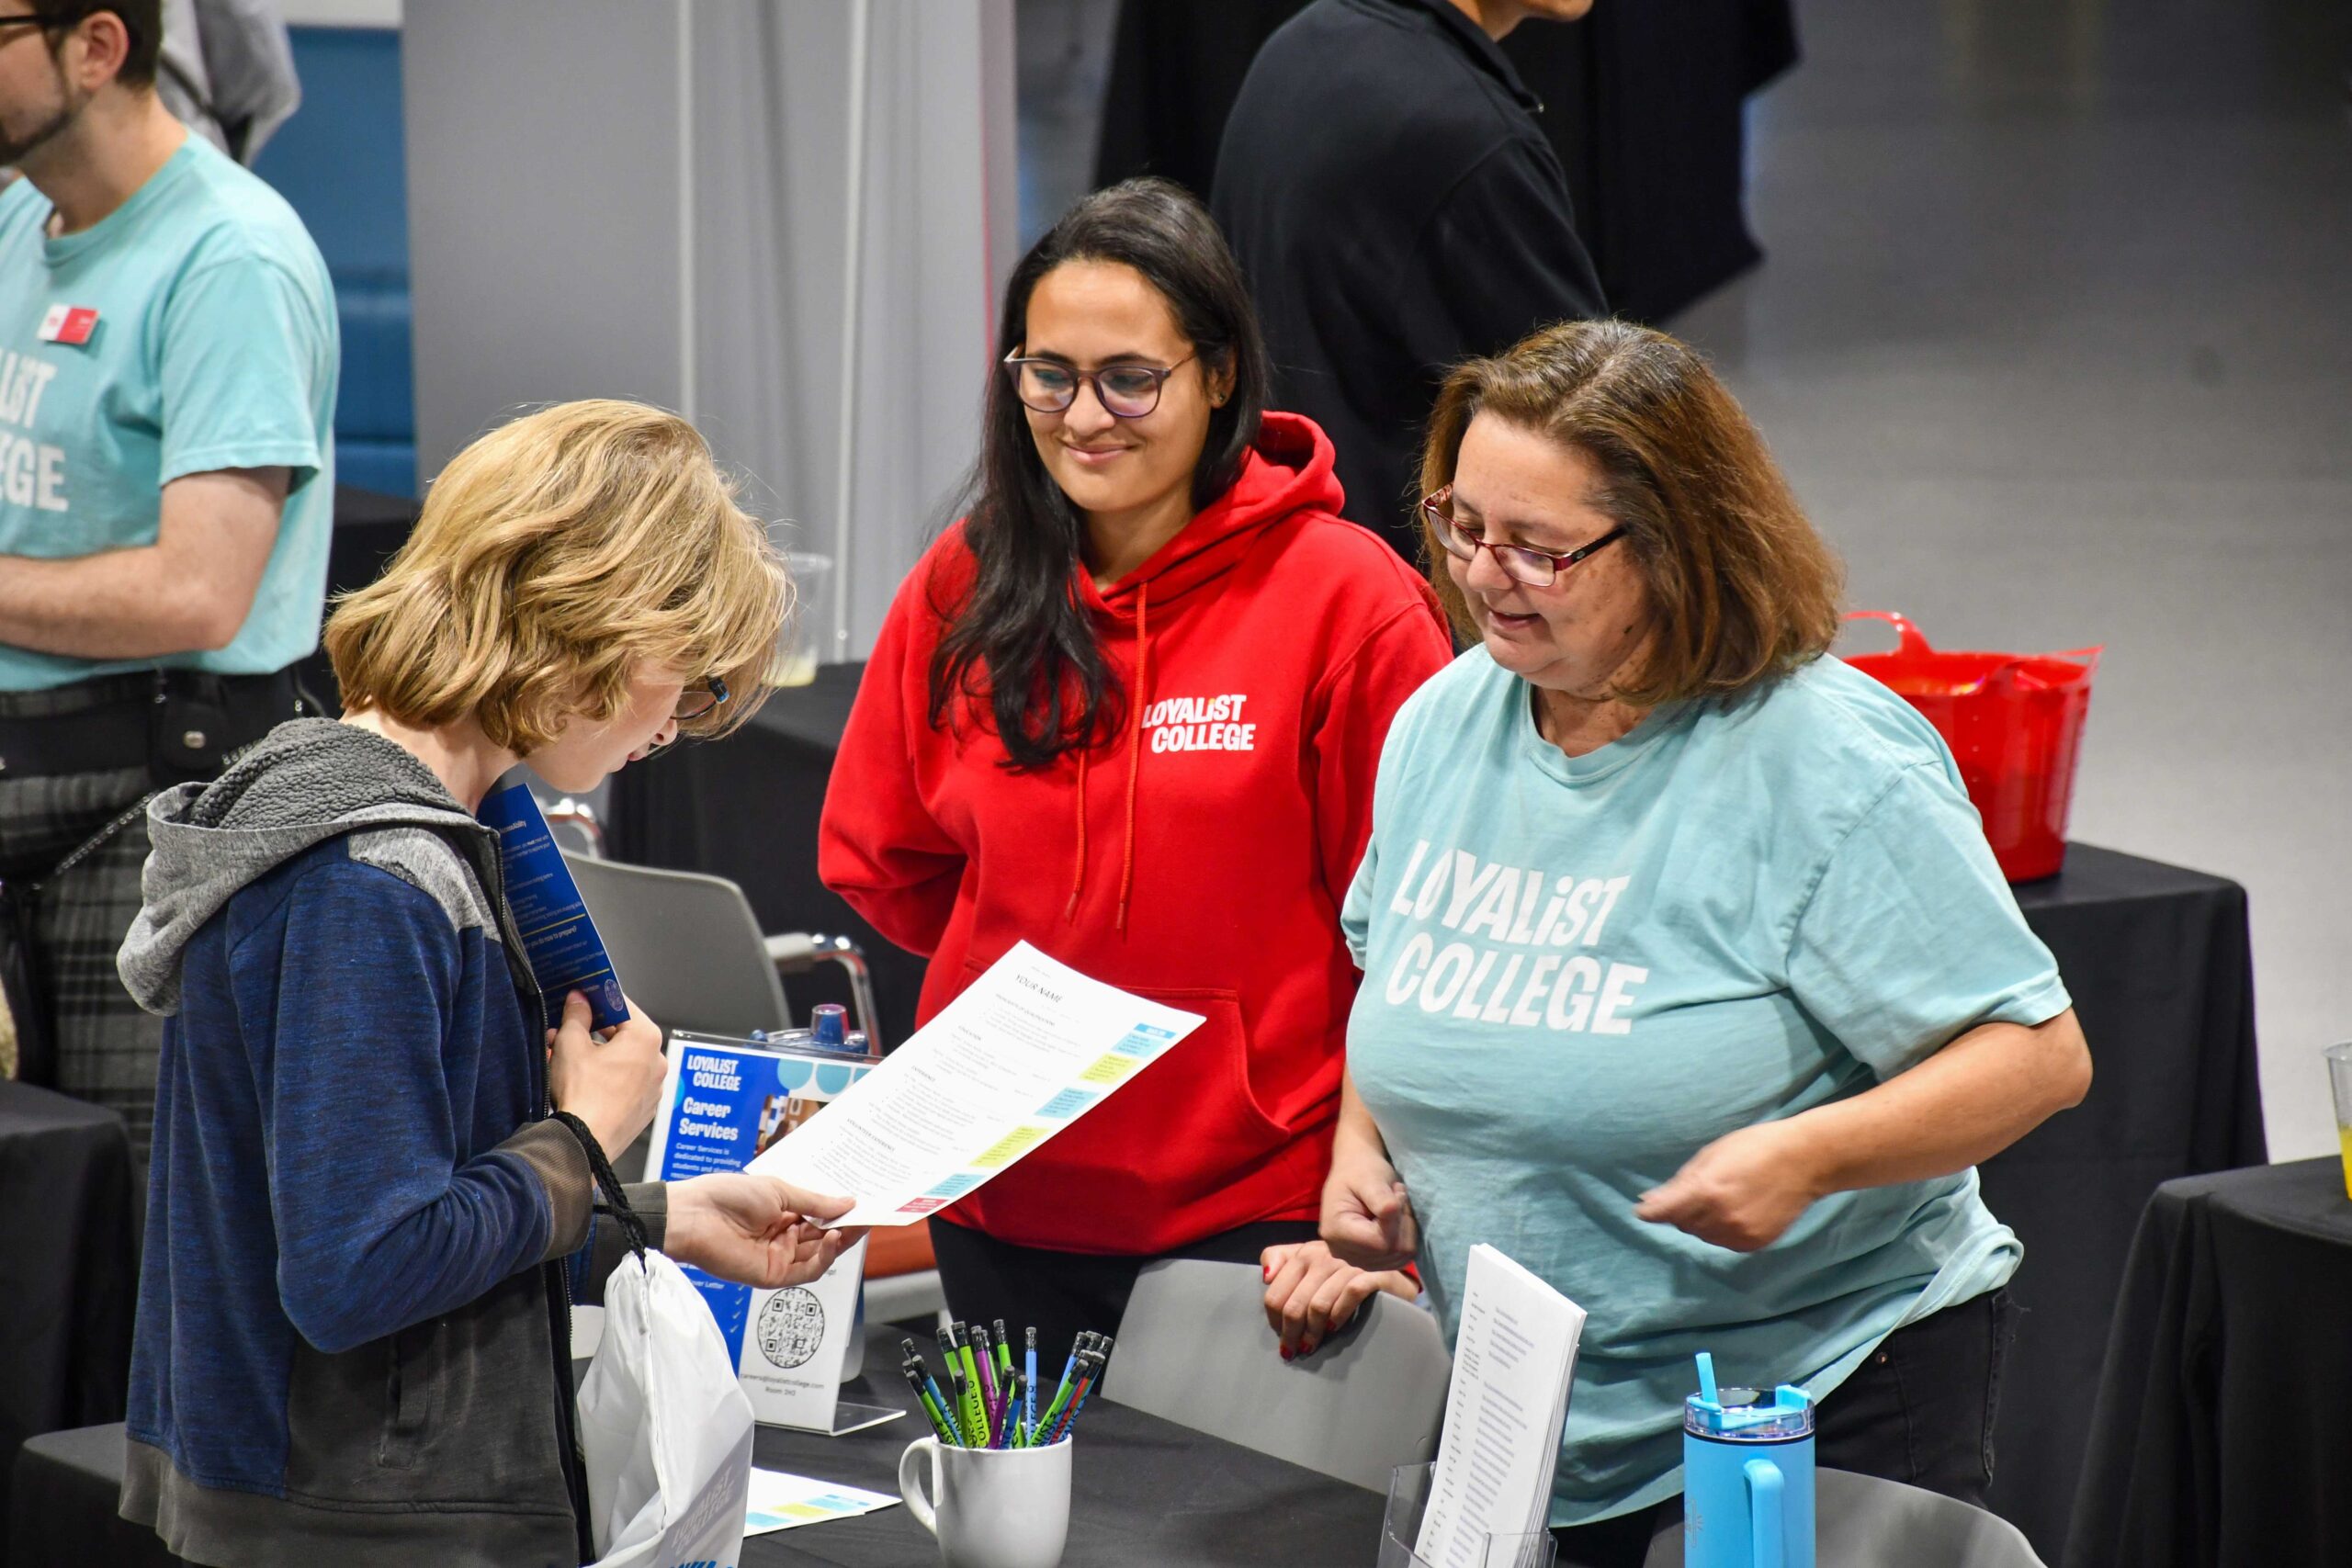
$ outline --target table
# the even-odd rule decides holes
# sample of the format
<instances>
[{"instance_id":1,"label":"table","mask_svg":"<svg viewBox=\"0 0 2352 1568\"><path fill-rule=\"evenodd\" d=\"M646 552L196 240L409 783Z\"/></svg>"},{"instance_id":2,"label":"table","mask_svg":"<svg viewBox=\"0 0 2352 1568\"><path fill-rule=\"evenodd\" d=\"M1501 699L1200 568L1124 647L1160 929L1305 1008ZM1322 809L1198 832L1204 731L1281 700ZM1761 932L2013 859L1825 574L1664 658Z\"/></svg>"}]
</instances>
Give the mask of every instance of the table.
<instances>
[{"instance_id":1,"label":"table","mask_svg":"<svg viewBox=\"0 0 2352 1568\"><path fill-rule=\"evenodd\" d=\"M1385 1497L1106 1401L1089 1404L1074 1450L1071 1515L1065 1568L1149 1563L1157 1568L1371 1563L1376 1556ZM874 1514L748 1540L741 1558L743 1568L822 1563L834 1568L895 1568L937 1561L932 1539L903 1505ZM839 1438L762 1427L755 1440L755 1464L897 1495L899 1458L908 1444L929 1432L919 1413ZM846 1399L914 1411L911 1393L895 1374L903 1330L885 1325L869 1327L865 1377L843 1386Z\"/></svg>"},{"instance_id":2,"label":"table","mask_svg":"<svg viewBox=\"0 0 2352 1568\"><path fill-rule=\"evenodd\" d=\"M119 1419L124 1412L138 1263L133 1169L128 1134L119 1114L30 1085L0 1081L0 1521L8 1517L9 1477L21 1443L33 1435Z\"/></svg>"},{"instance_id":3,"label":"table","mask_svg":"<svg viewBox=\"0 0 2352 1568\"><path fill-rule=\"evenodd\" d=\"M2159 1183L2177 1177L2263 1163L2267 1157L2256 1056L2251 957L2245 890L2233 882L2092 846L2072 844L2061 875L2015 888L2027 920L2051 948L2073 997L2097 1066L2089 1096L1980 1168L1985 1202L2025 1242L2026 1260L2010 1291L2024 1314L2005 1372L1991 1506L2025 1531L2043 1558L2055 1562L2064 1545L2114 1303L2141 1210Z\"/></svg>"},{"instance_id":4,"label":"table","mask_svg":"<svg viewBox=\"0 0 2352 1568\"><path fill-rule=\"evenodd\" d=\"M2345 1406L2352 1389L2352 1337L2344 1331L2352 1297L2352 1209L2340 1160L2330 1157L2167 1181L2147 1203L2115 1313L2065 1562L2069 1567L2352 1563L2352 1428Z\"/></svg>"},{"instance_id":5,"label":"table","mask_svg":"<svg viewBox=\"0 0 2352 1568\"><path fill-rule=\"evenodd\" d=\"M2176 1177L2263 1163L2267 1156L2256 1064L2251 953L2244 888L2221 878L2093 846L2074 844L2062 874L2015 889L2026 919L2057 957L2098 1066L2090 1096L1981 1168L1987 1204L2023 1238L2029 1257L2011 1291L2025 1313L2005 1379L1992 1504L2053 1562L2064 1545L2114 1302L2142 1206L2159 1183ZM615 783L614 852L622 859L727 875L741 883L767 929L845 929L868 946L888 1043L910 1032L923 962L891 947L817 882L815 825L863 665L820 666L815 685L778 693L744 729L720 742L688 747L619 774Z\"/></svg>"},{"instance_id":6,"label":"table","mask_svg":"<svg viewBox=\"0 0 2352 1568\"><path fill-rule=\"evenodd\" d=\"M1073 1456L1073 1499L1065 1568L1149 1563L1154 1568L1299 1568L1300 1564L1374 1561L1385 1497L1107 1402L1089 1405ZM10 1534L26 1556L19 1568L69 1562L104 1562L111 1568L170 1568L175 1562L153 1533L115 1517L126 1447L119 1424L52 1436L26 1454L19 1474L42 1505L17 1509ZM892 1375L903 1330L881 1324L869 1328L865 1364L876 1373L844 1384L844 1398L910 1411L898 1420L838 1438L765 1427L757 1429L753 1459L758 1465L897 1495L899 1458L908 1444L928 1432L905 1383ZM743 1544L742 1568L823 1563L834 1568L899 1568L937 1561L933 1540L902 1505L878 1513L751 1539Z\"/></svg>"}]
</instances>

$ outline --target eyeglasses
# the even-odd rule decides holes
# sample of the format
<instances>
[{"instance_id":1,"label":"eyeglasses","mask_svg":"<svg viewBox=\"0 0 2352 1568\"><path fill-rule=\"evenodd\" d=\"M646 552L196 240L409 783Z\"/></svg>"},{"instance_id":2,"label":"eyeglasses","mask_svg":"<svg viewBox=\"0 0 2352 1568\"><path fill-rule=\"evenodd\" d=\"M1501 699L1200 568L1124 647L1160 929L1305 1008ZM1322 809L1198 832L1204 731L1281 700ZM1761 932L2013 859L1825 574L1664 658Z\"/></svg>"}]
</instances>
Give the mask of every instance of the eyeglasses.
<instances>
[{"instance_id":1,"label":"eyeglasses","mask_svg":"<svg viewBox=\"0 0 2352 1568\"><path fill-rule=\"evenodd\" d=\"M15 28L46 28L68 25L41 12L0 17L0 33Z\"/></svg>"},{"instance_id":2,"label":"eyeglasses","mask_svg":"<svg viewBox=\"0 0 2352 1568\"><path fill-rule=\"evenodd\" d=\"M673 716L677 722L684 723L704 716L729 700L729 691L723 680L714 674L699 686L690 686L684 691L673 708Z\"/></svg>"},{"instance_id":3,"label":"eyeglasses","mask_svg":"<svg viewBox=\"0 0 2352 1568\"><path fill-rule=\"evenodd\" d=\"M1419 502L1419 512L1428 520L1447 553L1464 562L1474 561L1479 549L1489 550L1507 577L1521 584L1537 588L1551 586L1560 574L1626 535L1627 529L1622 525L1577 549L1564 553L1550 552L1521 546L1489 544L1480 532L1455 520L1451 513L1452 487L1447 486Z\"/></svg>"},{"instance_id":4,"label":"eyeglasses","mask_svg":"<svg viewBox=\"0 0 2352 1568\"><path fill-rule=\"evenodd\" d=\"M1087 372L1054 359L1020 356L1017 352L1001 362L1012 375L1017 400L1033 411L1045 413L1065 412L1073 405L1081 384L1091 383L1103 410L1117 419L1140 419L1155 411L1165 382L1176 370L1197 356L1193 354L1167 367L1126 364L1115 365Z\"/></svg>"}]
</instances>

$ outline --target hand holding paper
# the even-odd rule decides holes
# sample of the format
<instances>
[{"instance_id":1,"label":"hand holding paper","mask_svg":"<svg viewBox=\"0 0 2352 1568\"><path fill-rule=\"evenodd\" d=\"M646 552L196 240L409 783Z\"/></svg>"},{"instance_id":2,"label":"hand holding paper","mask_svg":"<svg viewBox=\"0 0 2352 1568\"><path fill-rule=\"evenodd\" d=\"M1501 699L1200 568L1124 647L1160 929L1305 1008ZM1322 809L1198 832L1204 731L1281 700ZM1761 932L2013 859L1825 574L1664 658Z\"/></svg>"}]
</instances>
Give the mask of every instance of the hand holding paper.
<instances>
[{"instance_id":1,"label":"hand holding paper","mask_svg":"<svg viewBox=\"0 0 2352 1568\"><path fill-rule=\"evenodd\" d=\"M856 1206L836 1223L859 1226L906 1225L974 1190L1084 1114L1198 1027L1202 1018L1129 995L1059 964L1023 942L810 1122L762 1154L748 1168L815 1190L853 1193Z\"/></svg>"},{"instance_id":2,"label":"hand holding paper","mask_svg":"<svg viewBox=\"0 0 2352 1568\"><path fill-rule=\"evenodd\" d=\"M807 1193L771 1178L741 1173L713 1173L669 1184L665 1253L717 1277L763 1289L803 1284L822 1277L842 1254L864 1236L863 1229L822 1228L850 1211L850 1200Z\"/></svg>"}]
</instances>

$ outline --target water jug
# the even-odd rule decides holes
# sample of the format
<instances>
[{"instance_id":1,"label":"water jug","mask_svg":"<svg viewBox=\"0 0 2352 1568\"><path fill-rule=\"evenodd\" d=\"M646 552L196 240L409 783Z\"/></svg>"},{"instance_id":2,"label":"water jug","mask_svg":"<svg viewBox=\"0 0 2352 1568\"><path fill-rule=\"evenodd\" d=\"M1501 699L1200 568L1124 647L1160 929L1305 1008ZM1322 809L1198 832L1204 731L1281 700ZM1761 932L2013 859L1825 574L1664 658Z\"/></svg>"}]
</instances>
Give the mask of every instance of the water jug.
<instances>
[{"instance_id":1,"label":"water jug","mask_svg":"<svg viewBox=\"0 0 2352 1568\"><path fill-rule=\"evenodd\" d=\"M1716 1391L1709 1357L1700 1357L1702 1390L1685 1401L1685 1568L1815 1568L1815 1427L1812 1402L1804 1390L1783 1384L1770 1396L1742 1387Z\"/></svg>"}]
</instances>

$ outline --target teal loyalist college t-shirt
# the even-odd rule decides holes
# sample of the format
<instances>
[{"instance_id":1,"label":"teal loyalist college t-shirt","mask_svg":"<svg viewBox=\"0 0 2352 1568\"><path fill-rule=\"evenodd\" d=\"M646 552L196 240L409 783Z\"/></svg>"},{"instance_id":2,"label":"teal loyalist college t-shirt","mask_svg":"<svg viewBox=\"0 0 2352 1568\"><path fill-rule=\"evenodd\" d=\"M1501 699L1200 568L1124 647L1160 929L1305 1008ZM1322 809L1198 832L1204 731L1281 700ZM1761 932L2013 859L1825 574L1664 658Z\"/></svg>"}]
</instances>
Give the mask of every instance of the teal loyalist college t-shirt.
<instances>
[{"instance_id":1,"label":"teal loyalist college t-shirt","mask_svg":"<svg viewBox=\"0 0 2352 1568\"><path fill-rule=\"evenodd\" d=\"M1719 1135L1869 1090L1981 1022L2043 1022L2071 1005L2048 952L2023 923L1939 736L1912 708L1877 682L1827 657L1735 703L1669 705L1615 743L1570 760L1537 733L1529 687L1475 647L1412 697L1392 726L1376 780L1374 834L1342 914L1363 972L1347 1041L1351 1079L1378 1124L1420 1221L1424 1275L1451 1337L1471 1246L1490 1242L1588 1309L1555 1481L1552 1522L1582 1523L1670 1497L1680 1489L1680 1401L1695 1385L1693 1353L1712 1351L1723 1383L1833 1390L1893 1328L2002 1285L2019 1263L2020 1244L1981 1203L1975 1174L1838 1194L1815 1203L1771 1247L1743 1255L1633 1217L1635 1202Z\"/></svg>"},{"instance_id":2,"label":"teal loyalist college t-shirt","mask_svg":"<svg viewBox=\"0 0 2352 1568\"><path fill-rule=\"evenodd\" d=\"M238 674L273 671L316 649L333 515L332 434L339 358L338 327L327 269L300 220L274 190L193 135L123 206L87 230L55 239L45 234L52 206L23 178L0 191L0 554L64 558L153 544L158 536L162 486L182 475L230 468L288 467L290 487L277 539L250 615L227 648L153 660L90 661L0 644L0 690L30 690L159 662ZM76 324L59 324L67 311L97 313L84 343Z\"/></svg>"}]
</instances>

